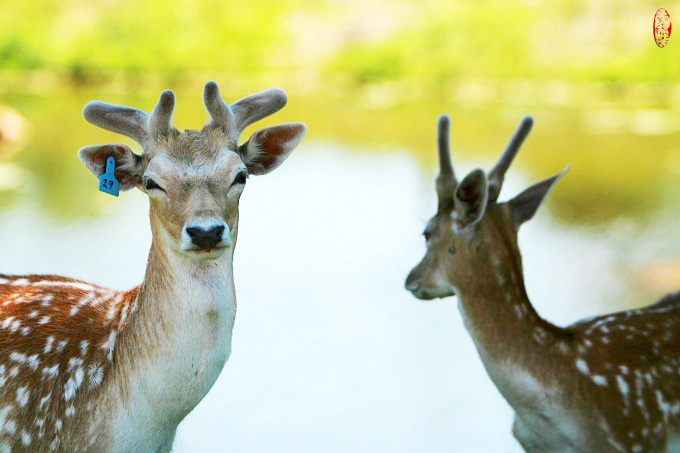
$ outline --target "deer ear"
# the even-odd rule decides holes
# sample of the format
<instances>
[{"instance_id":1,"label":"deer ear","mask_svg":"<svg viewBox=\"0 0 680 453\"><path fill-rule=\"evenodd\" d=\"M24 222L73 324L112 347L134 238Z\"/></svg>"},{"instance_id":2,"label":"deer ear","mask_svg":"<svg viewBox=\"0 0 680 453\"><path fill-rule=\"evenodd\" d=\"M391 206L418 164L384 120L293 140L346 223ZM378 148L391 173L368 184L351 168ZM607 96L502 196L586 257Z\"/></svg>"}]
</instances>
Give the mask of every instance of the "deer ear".
<instances>
[{"instance_id":1,"label":"deer ear","mask_svg":"<svg viewBox=\"0 0 680 453\"><path fill-rule=\"evenodd\" d=\"M118 144L107 144L105 145L93 145L84 147L79 150L78 156L88 169L97 177L101 176L106 170L106 162L109 157L113 157L115 161L115 175L120 185L120 190L128 190L142 184L142 176L144 171L143 158L133 153L127 146Z\"/></svg>"},{"instance_id":2,"label":"deer ear","mask_svg":"<svg viewBox=\"0 0 680 453\"><path fill-rule=\"evenodd\" d=\"M266 128L257 131L252 135L248 141L239 147L239 153L250 174L260 175L268 173L278 167L288 156L303 138L306 132L306 126L301 123L287 123Z\"/></svg>"},{"instance_id":3,"label":"deer ear","mask_svg":"<svg viewBox=\"0 0 680 453\"><path fill-rule=\"evenodd\" d=\"M532 218L545 198L548 193L560 178L565 174L569 167L568 167L560 173L536 184L528 188L508 202L513 218L515 225L518 226Z\"/></svg>"},{"instance_id":4,"label":"deer ear","mask_svg":"<svg viewBox=\"0 0 680 453\"><path fill-rule=\"evenodd\" d=\"M454 193L454 203L456 215L456 222L462 227L478 222L482 217L486 209L488 198L488 188L486 176L482 170L477 169L466 176L457 186Z\"/></svg>"}]
</instances>

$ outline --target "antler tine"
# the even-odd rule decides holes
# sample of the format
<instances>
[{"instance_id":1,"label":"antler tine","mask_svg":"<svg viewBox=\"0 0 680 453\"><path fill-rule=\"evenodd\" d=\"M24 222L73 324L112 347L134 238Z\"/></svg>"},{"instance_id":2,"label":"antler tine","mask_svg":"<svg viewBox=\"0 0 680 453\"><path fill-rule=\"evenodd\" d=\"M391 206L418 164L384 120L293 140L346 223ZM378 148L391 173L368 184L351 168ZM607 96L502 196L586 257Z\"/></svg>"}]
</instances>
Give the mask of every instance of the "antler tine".
<instances>
[{"instance_id":1,"label":"antler tine","mask_svg":"<svg viewBox=\"0 0 680 453\"><path fill-rule=\"evenodd\" d=\"M154 138L161 136L167 135L172 125L170 124L175 102L175 98L174 93L170 90L163 91L152 112L148 117L147 126L147 130L149 135Z\"/></svg>"},{"instance_id":2,"label":"antler tine","mask_svg":"<svg viewBox=\"0 0 680 453\"><path fill-rule=\"evenodd\" d=\"M228 133L233 134L236 129L236 120L231 108L223 101L217 83L213 81L209 81L205 86L204 93L204 104L210 115L211 116L212 124L221 128Z\"/></svg>"},{"instance_id":3,"label":"antler tine","mask_svg":"<svg viewBox=\"0 0 680 453\"><path fill-rule=\"evenodd\" d=\"M84 106L83 113L84 118L89 122L100 127L129 137L141 144L147 139L147 127L148 114L138 109L111 104L99 101L91 101Z\"/></svg>"},{"instance_id":4,"label":"antler tine","mask_svg":"<svg viewBox=\"0 0 680 453\"><path fill-rule=\"evenodd\" d=\"M453 192L457 184L451 160L450 151L450 120L447 114L441 114L438 120L438 149L440 169L436 184L439 201L439 209L441 212L452 209L453 205Z\"/></svg>"},{"instance_id":5,"label":"antler tine","mask_svg":"<svg viewBox=\"0 0 680 453\"><path fill-rule=\"evenodd\" d=\"M167 134L171 128L170 122L174 106L175 98L173 92L166 89L161 95L151 114L142 111L134 108L121 106L98 101L92 101L86 104L83 110L83 116L89 122L100 127L130 137L143 146L149 138L156 138Z\"/></svg>"},{"instance_id":6,"label":"antler tine","mask_svg":"<svg viewBox=\"0 0 680 453\"><path fill-rule=\"evenodd\" d=\"M489 200L493 201L497 200L500 193L505 174L511 164L519 149L531 130L534 121L532 115L525 115L522 119L519 125L495 166L491 171L488 178L489 186Z\"/></svg>"},{"instance_id":7,"label":"antler tine","mask_svg":"<svg viewBox=\"0 0 680 453\"><path fill-rule=\"evenodd\" d=\"M285 106L287 102L287 96L283 90L276 88L272 88L244 98L236 102L231 108L234 114L236 121L236 126L239 133L243 131L250 124L276 112Z\"/></svg>"}]
</instances>

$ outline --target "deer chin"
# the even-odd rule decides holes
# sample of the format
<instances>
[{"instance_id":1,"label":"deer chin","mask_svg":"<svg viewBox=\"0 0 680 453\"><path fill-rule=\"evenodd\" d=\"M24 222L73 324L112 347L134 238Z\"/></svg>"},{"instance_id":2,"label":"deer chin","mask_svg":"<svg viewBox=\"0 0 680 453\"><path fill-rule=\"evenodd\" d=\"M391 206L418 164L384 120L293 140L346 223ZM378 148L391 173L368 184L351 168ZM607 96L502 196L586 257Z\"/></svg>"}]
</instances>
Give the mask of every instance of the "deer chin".
<instances>
[{"instance_id":1,"label":"deer chin","mask_svg":"<svg viewBox=\"0 0 680 453\"><path fill-rule=\"evenodd\" d=\"M417 290L411 291L414 296L415 297L421 300L430 300L448 297L456 294L453 289L445 289L435 288L437 289L429 288L418 288Z\"/></svg>"},{"instance_id":2,"label":"deer chin","mask_svg":"<svg viewBox=\"0 0 680 453\"><path fill-rule=\"evenodd\" d=\"M221 258L230 247L226 244L219 244L212 248L201 248L193 246L186 248L182 249L182 253L186 256L192 259L200 261L211 260L215 260Z\"/></svg>"}]
</instances>

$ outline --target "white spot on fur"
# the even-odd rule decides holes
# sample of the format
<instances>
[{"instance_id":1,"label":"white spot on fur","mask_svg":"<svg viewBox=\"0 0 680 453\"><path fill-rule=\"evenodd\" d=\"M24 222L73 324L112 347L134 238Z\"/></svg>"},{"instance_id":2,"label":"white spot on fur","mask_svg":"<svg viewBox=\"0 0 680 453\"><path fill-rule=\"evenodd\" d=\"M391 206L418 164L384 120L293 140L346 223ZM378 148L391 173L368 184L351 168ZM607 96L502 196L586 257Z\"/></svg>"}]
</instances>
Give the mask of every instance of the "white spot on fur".
<instances>
[{"instance_id":1,"label":"white spot on fur","mask_svg":"<svg viewBox=\"0 0 680 453\"><path fill-rule=\"evenodd\" d=\"M4 408L0 409L0 435L2 434L3 430L6 430L7 417L12 409L12 406L5 406Z\"/></svg>"},{"instance_id":2,"label":"white spot on fur","mask_svg":"<svg viewBox=\"0 0 680 453\"><path fill-rule=\"evenodd\" d=\"M43 368L42 373L45 377L53 377L57 376L60 365L57 363L51 367L47 367Z\"/></svg>"},{"instance_id":3,"label":"white spot on fur","mask_svg":"<svg viewBox=\"0 0 680 453\"><path fill-rule=\"evenodd\" d=\"M28 357L27 358L27 364L35 371L37 368L39 363L38 354L35 354Z\"/></svg>"},{"instance_id":4,"label":"white spot on fur","mask_svg":"<svg viewBox=\"0 0 680 453\"><path fill-rule=\"evenodd\" d=\"M129 304L127 303L125 303L122 310L120 322L121 325L126 321L128 313Z\"/></svg>"},{"instance_id":5,"label":"white spot on fur","mask_svg":"<svg viewBox=\"0 0 680 453\"><path fill-rule=\"evenodd\" d=\"M47 324L50 320L51 319L50 316L43 316L38 322L38 324L42 325Z\"/></svg>"},{"instance_id":6,"label":"white spot on fur","mask_svg":"<svg viewBox=\"0 0 680 453\"><path fill-rule=\"evenodd\" d=\"M28 317L31 318L36 318L39 314L40 313L36 310L34 310L30 313L29 313Z\"/></svg>"},{"instance_id":7,"label":"white spot on fur","mask_svg":"<svg viewBox=\"0 0 680 453\"><path fill-rule=\"evenodd\" d=\"M83 359L79 358L70 358L68 364L68 369L70 370L77 367L81 366L83 363Z\"/></svg>"},{"instance_id":8,"label":"white spot on fur","mask_svg":"<svg viewBox=\"0 0 680 453\"><path fill-rule=\"evenodd\" d=\"M24 278L14 280L12 283L9 283L13 286L25 286L30 284L30 282L28 279Z\"/></svg>"},{"instance_id":9,"label":"white spot on fur","mask_svg":"<svg viewBox=\"0 0 680 453\"><path fill-rule=\"evenodd\" d=\"M607 378L603 376L599 375L593 375L592 378L593 382L598 385L601 386L607 386L608 384Z\"/></svg>"},{"instance_id":10,"label":"white spot on fur","mask_svg":"<svg viewBox=\"0 0 680 453\"><path fill-rule=\"evenodd\" d=\"M76 389L76 384L73 378L69 378L63 388L64 388L64 399L65 401L69 401L75 395Z\"/></svg>"},{"instance_id":11,"label":"white spot on fur","mask_svg":"<svg viewBox=\"0 0 680 453\"><path fill-rule=\"evenodd\" d=\"M57 352L62 352L67 344L68 343L68 339L66 339L59 342L57 348Z\"/></svg>"},{"instance_id":12,"label":"white spot on fur","mask_svg":"<svg viewBox=\"0 0 680 453\"><path fill-rule=\"evenodd\" d=\"M80 343L81 355L84 356L86 355L89 344L90 343L86 340L82 340Z\"/></svg>"},{"instance_id":13,"label":"white spot on fur","mask_svg":"<svg viewBox=\"0 0 680 453\"><path fill-rule=\"evenodd\" d=\"M46 396L40 399L39 404L39 410L42 410L43 408L51 398L51 392L49 392Z\"/></svg>"},{"instance_id":14,"label":"white spot on fur","mask_svg":"<svg viewBox=\"0 0 680 453\"><path fill-rule=\"evenodd\" d=\"M57 431L61 431L62 427L62 421L61 419L57 419L55 422L55 430Z\"/></svg>"},{"instance_id":15,"label":"white spot on fur","mask_svg":"<svg viewBox=\"0 0 680 453\"><path fill-rule=\"evenodd\" d=\"M76 385L77 389L82 383L84 376L84 372L83 368L79 367L76 371L74 375Z\"/></svg>"},{"instance_id":16,"label":"white spot on fur","mask_svg":"<svg viewBox=\"0 0 680 453\"><path fill-rule=\"evenodd\" d=\"M11 360L22 364L26 362L27 358L25 354L14 352L12 352L9 357L10 359Z\"/></svg>"},{"instance_id":17,"label":"white spot on fur","mask_svg":"<svg viewBox=\"0 0 680 453\"><path fill-rule=\"evenodd\" d=\"M16 400L19 404L20 407L25 407L28 401L30 394L27 387L26 386L22 386L22 387L17 388L16 395Z\"/></svg>"},{"instance_id":18,"label":"white spot on fur","mask_svg":"<svg viewBox=\"0 0 680 453\"><path fill-rule=\"evenodd\" d=\"M111 303L109 308L107 312L107 319L110 320L114 318L116 306L112 303Z\"/></svg>"},{"instance_id":19,"label":"white spot on fur","mask_svg":"<svg viewBox=\"0 0 680 453\"><path fill-rule=\"evenodd\" d=\"M75 409L74 405L69 405L66 410L65 412L65 416L69 417L74 415L75 413Z\"/></svg>"},{"instance_id":20,"label":"white spot on fur","mask_svg":"<svg viewBox=\"0 0 680 453\"><path fill-rule=\"evenodd\" d=\"M588 366L586 362L581 358L577 358L575 362L577 369L582 373L586 375L590 375L590 371Z\"/></svg>"},{"instance_id":21,"label":"white spot on fur","mask_svg":"<svg viewBox=\"0 0 680 453\"><path fill-rule=\"evenodd\" d=\"M628 394L630 389L627 383L623 377L617 374L616 379L617 383L620 391L624 397L624 400Z\"/></svg>"},{"instance_id":22,"label":"white spot on fur","mask_svg":"<svg viewBox=\"0 0 680 453\"><path fill-rule=\"evenodd\" d=\"M22 430L21 433L21 441L24 446L29 446L31 443L31 436L24 430Z\"/></svg>"},{"instance_id":23,"label":"white spot on fur","mask_svg":"<svg viewBox=\"0 0 680 453\"><path fill-rule=\"evenodd\" d=\"M113 330L111 330L109 336L107 340L101 347L107 351L107 356L108 360L112 360L113 351L115 344L116 332Z\"/></svg>"},{"instance_id":24,"label":"white spot on fur","mask_svg":"<svg viewBox=\"0 0 680 453\"><path fill-rule=\"evenodd\" d=\"M51 352L53 347L54 340L55 340L54 336L49 336L46 341L46 343L44 349L44 353L46 354Z\"/></svg>"}]
</instances>

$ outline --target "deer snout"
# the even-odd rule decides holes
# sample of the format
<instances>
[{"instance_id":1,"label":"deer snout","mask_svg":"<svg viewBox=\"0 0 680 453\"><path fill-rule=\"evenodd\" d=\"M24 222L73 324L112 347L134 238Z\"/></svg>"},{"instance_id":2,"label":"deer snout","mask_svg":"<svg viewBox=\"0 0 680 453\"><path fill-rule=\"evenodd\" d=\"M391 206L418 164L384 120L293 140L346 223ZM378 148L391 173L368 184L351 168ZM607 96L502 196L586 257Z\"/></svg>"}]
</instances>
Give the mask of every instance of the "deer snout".
<instances>
[{"instance_id":1,"label":"deer snout","mask_svg":"<svg viewBox=\"0 0 680 453\"><path fill-rule=\"evenodd\" d=\"M428 262L424 260L409 273L405 283L405 288L412 293L414 297L423 300L430 300L436 298L441 298L455 295L455 291L448 285L438 279L433 281L433 277L436 277L428 267Z\"/></svg>"},{"instance_id":2,"label":"deer snout","mask_svg":"<svg viewBox=\"0 0 680 453\"><path fill-rule=\"evenodd\" d=\"M219 224L205 225L193 224L185 227L185 233L188 238L192 248L203 250L207 250L227 247L231 245L231 238L230 238L228 226L224 224Z\"/></svg>"},{"instance_id":3,"label":"deer snout","mask_svg":"<svg viewBox=\"0 0 680 453\"><path fill-rule=\"evenodd\" d=\"M405 283L405 287L408 291L413 292L415 292L419 290L421 286L421 284L414 272L410 272L408 276Z\"/></svg>"}]
</instances>

